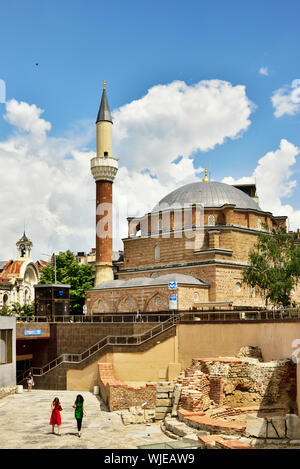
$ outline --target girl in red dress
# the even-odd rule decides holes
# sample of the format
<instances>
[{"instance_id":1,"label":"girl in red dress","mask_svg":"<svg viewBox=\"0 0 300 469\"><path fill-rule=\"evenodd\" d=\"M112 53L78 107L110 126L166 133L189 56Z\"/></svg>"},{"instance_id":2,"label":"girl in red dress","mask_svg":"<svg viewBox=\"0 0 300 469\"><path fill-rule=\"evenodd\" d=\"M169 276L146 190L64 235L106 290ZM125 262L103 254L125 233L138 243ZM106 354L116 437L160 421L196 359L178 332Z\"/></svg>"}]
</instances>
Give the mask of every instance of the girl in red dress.
<instances>
[{"instance_id":1,"label":"girl in red dress","mask_svg":"<svg viewBox=\"0 0 300 469\"><path fill-rule=\"evenodd\" d=\"M61 411L63 410L60 404L59 400L60 399L56 397L51 404L51 408L52 412L50 421L50 425L52 425L52 432L54 435L54 426L57 425L58 427L58 435L60 436L61 417L60 412Z\"/></svg>"}]
</instances>

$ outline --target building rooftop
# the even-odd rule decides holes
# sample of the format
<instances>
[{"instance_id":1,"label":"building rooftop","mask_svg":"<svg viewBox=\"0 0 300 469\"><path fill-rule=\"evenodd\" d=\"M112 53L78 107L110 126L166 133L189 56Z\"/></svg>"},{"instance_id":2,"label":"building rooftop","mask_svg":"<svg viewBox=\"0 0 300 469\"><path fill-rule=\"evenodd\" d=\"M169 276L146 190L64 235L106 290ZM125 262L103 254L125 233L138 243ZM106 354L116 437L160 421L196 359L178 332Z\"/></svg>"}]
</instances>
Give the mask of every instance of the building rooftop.
<instances>
[{"instance_id":1,"label":"building rooftop","mask_svg":"<svg viewBox=\"0 0 300 469\"><path fill-rule=\"evenodd\" d=\"M184 205L203 204L204 208L218 208L227 204L234 205L238 208L245 209L252 209L262 211L262 210L253 198L252 198L244 192L231 185L213 181L201 181L194 183L185 185L175 190L167 195L154 207L153 212L169 208L184 207Z\"/></svg>"},{"instance_id":2,"label":"building rooftop","mask_svg":"<svg viewBox=\"0 0 300 469\"><path fill-rule=\"evenodd\" d=\"M169 282L177 282L177 284L185 285L202 286L208 286L210 283L205 282L198 278L191 276L180 274L175 273L161 276L155 278L151 277L137 277L127 280L113 280L104 282L93 288L93 290L111 289L120 288L125 288L149 286L168 285Z\"/></svg>"}]
</instances>

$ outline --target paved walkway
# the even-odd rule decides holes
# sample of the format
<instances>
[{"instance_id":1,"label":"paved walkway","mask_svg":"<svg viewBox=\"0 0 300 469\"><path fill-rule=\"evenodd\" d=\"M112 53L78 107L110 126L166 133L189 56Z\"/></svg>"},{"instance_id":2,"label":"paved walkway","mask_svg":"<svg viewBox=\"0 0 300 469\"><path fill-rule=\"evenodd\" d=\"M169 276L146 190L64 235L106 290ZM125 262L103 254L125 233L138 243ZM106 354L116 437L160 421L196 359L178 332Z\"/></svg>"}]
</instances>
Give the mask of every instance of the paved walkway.
<instances>
[{"instance_id":1,"label":"paved walkway","mask_svg":"<svg viewBox=\"0 0 300 469\"><path fill-rule=\"evenodd\" d=\"M34 390L30 392L25 391L21 394L13 394L0 400L0 449L101 449L134 449L138 447L136 446L171 440L161 432L158 422L148 425L143 424L124 426L120 416L120 412L107 412L103 403L98 397L89 392ZM61 413L62 419L61 436L51 434L53 428L49 425L51 412L50 405L56 395L60 399L63 409ZM81 439L77 435L77 427L72 406L78 393L83 395L85 400L87 415L83 420ZM57 434L57 427L54 428Z\"/></svg>"}]
</instances>

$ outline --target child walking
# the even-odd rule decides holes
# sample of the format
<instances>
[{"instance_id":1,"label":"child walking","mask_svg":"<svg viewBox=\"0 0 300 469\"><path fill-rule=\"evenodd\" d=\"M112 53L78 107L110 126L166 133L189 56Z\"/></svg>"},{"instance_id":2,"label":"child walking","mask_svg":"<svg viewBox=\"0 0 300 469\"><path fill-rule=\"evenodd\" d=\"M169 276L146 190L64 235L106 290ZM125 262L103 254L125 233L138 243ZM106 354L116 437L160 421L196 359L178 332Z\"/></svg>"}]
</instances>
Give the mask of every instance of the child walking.
<instances>
[{"instance_id":1,"label":"child walking","mask_svg":"<svg viewBox=\"0 0 300 469\"><path fill-rule=\"evenodd\" d=\"M52 432L54 435L54 426L57 425L58 427L58 435L61 436L60 430L61 422L61 417L60 412L63 410L59 401L59 399L60 398L56 397L51 404L51 408L52 412L50 421L50 425L52 425Z\"/></svg>"},{"instance_id":2,"label":"child walking","mask_svg":"<svg viewBox=\"0 0 300 469\"><path fill-rule=\"evenodd\" d=\"M77 395L76 399L73 405L73 408L75 408L75 418L77 422L78 436L78 437L82 436L80 435L81 429L83 416L86 416L86 411L85 407L84 398L81 396L83 395Z\"/></svg>"}]
</instances>

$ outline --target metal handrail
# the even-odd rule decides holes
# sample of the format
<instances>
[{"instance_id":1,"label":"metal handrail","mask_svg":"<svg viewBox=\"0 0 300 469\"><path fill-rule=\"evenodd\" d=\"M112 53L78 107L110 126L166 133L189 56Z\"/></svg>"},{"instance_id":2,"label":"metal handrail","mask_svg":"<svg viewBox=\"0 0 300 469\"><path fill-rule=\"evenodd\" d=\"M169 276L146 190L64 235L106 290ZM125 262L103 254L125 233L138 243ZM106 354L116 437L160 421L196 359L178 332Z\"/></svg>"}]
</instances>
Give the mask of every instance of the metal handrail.
<instances>
[{"instance_id":1,"label":"metal handrail","mask_svg":"<svg viewBox=\"0 0 300 469\"><path fill-rule=\"evenodd\" d=\"M179 317L174 316L154 327L145 333L126 336L107 336L82 353L80 354L63 354L50 362L41 368L35 367L31 367L32 374L36 376L41 376L45 374L58 366L62 363L80 363L96 353L108 345L118 345L122 346L126 345L139 345L156 336L175 325Z\"/></svg>"},{"instance_id":2,"label":"metal handrail","mask_svg":"<svg viewBox=\"0 0 300 469\"><path fill-rule=\"evenodd\" d=\"M184 311L176 312L176 315L180 315L185 320L194 320L189 318L195 317L196 319L208 317L208 320L227 320L230 318L233 320L240 320L246 318L260 320L273 319L296 318L300 319L300 308L290 308L286 307L281 311L277 309L233 310L218 310ZM123 323L137 323L136 314L110 313L100 313L102 314L83 315L56 316L53 321L59 323ZM142 323L161 323L167 320L175 314L171 312L159 312L155 313L143 313L142 318ZM30 322L53 322L48 316L37 316L30 318ZM26 322L26 318L21 318L17 321Z\"/></svg>"}]
</instances>

